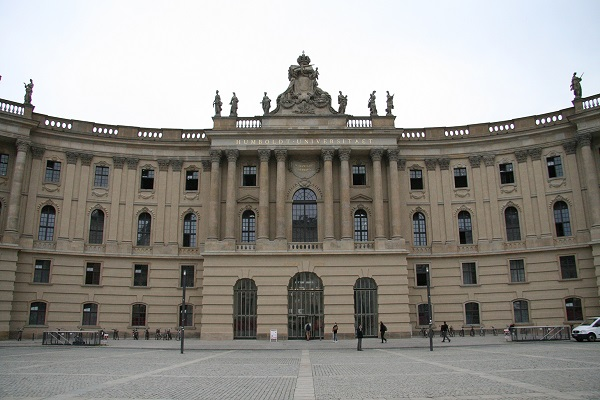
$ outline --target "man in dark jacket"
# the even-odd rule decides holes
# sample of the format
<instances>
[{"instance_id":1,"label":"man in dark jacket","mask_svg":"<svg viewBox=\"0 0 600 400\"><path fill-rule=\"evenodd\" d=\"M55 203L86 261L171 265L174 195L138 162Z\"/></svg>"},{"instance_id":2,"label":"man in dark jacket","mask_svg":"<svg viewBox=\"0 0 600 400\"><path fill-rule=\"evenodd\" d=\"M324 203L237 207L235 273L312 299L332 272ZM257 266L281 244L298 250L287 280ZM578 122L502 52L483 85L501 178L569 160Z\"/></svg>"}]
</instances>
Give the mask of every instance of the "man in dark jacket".
<instances>
[{"instance_id":1,"label":"man in dark jacket","mask_svg":"<svg viewBox=\"0 0 600 400\"><path fill-rule=\"evenodd\" d=\"M451 341L449 337L448 336L448 326L445 320L441 327L441 334L443 338L442 342L445 342L447 338L448 340L449 343Z\"/></svg>"},{"instance_id":2,"label":"man in dark jacket","mask_svg":"<svg viewBox=\"0 0 600 400\"><path fill-rule=\"evenodd\" d=\"M386 342L387 344L387 339L385 338L385 334L387 330L387 328L385 324L384 323L380 321L380 331L381 341L382 343Z\"/></svg>"},{"instance_id":3,"label":"man in dark jacket","mask_svg":"<svg viewBox=\"0 0 600 400\"><path fill-rule=\"evenodd\" d=\"M362 351L362 345L363 333L363 329L361 324L359 324L357 329L356 332L356 336L358 341L357 344L357 351Z\"/></svg>"}]
</instances>

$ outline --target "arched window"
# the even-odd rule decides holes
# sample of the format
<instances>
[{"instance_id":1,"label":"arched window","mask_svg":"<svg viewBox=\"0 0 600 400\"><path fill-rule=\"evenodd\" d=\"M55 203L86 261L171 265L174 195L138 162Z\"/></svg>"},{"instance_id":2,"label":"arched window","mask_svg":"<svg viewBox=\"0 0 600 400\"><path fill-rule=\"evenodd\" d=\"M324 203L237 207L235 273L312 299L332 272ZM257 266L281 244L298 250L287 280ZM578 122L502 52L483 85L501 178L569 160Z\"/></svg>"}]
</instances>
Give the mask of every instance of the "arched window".
<instances>
[{"instance_id":1,"label":"arched window","mask_svg":"<svg viewBox=\"0 0 600 400\"><path fill-rule=\"evenodd\" d=\"M529 323L529 318L528 301L524 300L517 300L513 302L514 322L517 323Z\"/></svg>"},{"instance_id":2,"label":"arched window","mask_svg":"<svg viewBox=\"0 0 600 400\"><path fill-rule=\"evenodd\" d=\"M516 208L511 206L506 208L504 213L505 217L505 221L507 241L520 241L521 239L518 211Z\"/></svg>"},{"instance_id":3,"label":"arched window","mask_svg":"<svg viewBox=\"0 0 600 400\"><path fill-rule=\"evenodd\" d=\"M363 210L357 210L354 214L354 241L368 241L368 226L367 213Z\"/></svg>"},{"instance_id":4,"label":"arched window","mask_svg":"<svg viewBox=\"0 0 600 400\"><path fill-rule=\"evenodd\" d=\"M291 278L288 287L288 338L293 339L303 339L305 336L305 327L308 322L311 326L311 337L316 338L323 338L324 333L323 324L324 319L323 302L323 285L321 279L315 274L311 272L299 272Z\"/></svg>"},{"instance_id":5,"label":"arched window","mask_svg":"<svg viewBox=\"0 0 600 400\"><path fill-rule=\"evenodd\" d=\"M150 246L151 221L151 217L149 213L144 212L139 215L138 219L137 240L137 246Z\"/></svg>"},{"instance_id":6,"label":"arched window","mask_svg":"<svg viewBox=\"0 0 600 400\"><path fill-rule=\"evenodd\" d=\"M29 325L46 325L46 312L47 304L44 302L34 302L30 304Z\"/></svg>"},{"instance_id":7,"label":"arched window","mask_svg":"<svg viewBox=\"0 0 600 400\"><path fill-rule=\"evenodd\" d=\"M47 205L42 208L40 216L40 222L39 227L38 240L43 241L52 241L54 240L53 236L55 227L55 208L49 205Z\"/></svg>"},{"instance_id":8,"label":"arched window","mask_svg":"<svg viewBox=\"0 0 600 400\"><path fill-rule=\"evenodd\" d=\"M244 278L237 281L234 287L234 339L251 338L256 338L257 326L256 327L257 317L257 288L255 282L251 279Z\"/></svg>"},{"instance_id":9,"label":"arched window","mask_svg":"<svg viewBox=\"0 0 600 400\"><path fill-rule=\"evenodd\" d=\"M144 304L133 304L132 307L132 321L131 325L134 326L145 326L146 324L146 305Z\"/></svg>"},{"instance_id":10,"label":"arched window","mask_svg":"<svg viewBox=\"0 0 600 400\"><path fill-rule=\"evenodd\" d=\"M90 219L89 240L89 244L103 244L103 235L105 215L103 211L98 209L92 211Z\"/></svg>"},{"instance_id":11,"label":"arched window","mask_svg":"<svg viewBox=\"0 0 600 400\"><path fill-rule=\"evenodd\" d=\"M474 302L470 302L465 304L465 323L468 325L479 325L480 323L480 316L479 303Z\"/></svg>"},{"instance_id":12,"label":"arched window","mask_svg":"<svg viewBox=\"0 0 600 400\"><path fill-rule=\"evenodd\" d=\"M416 212L413 216L413 246L427 246L426 223L424 214L420 212Z\"/></svg>"},{"instance_id":13,"label":"arched window","mask_svg":"<svg viewBox=\"0 0 600 400\"><path fill-rule=\"evenodd\" d=\"M183 232L183 247L196 247L197 218L195 213L192 212L185 215L184 219Z\"/></svg>"},{"instance_id":14,"label":"arched window","mask_svg":"<svg viewBox=\"0 0 600 400\"><path fill-rule=\"evenodd\" d=\"M292 212L292 242L318 242L317 221L317 198L315 193L311 189L302 188L295 192L293 197Z\"/></svg>"},{"instance_id":15,"label":"arched window","mask_svg":"<svg viewBox=\"0 0 600 400\"><path fill-rule=\"evenodd\" d=\"M245 210L242 215L242 232L241 241L247 243L251 243L256 241L256 222L255 213L250 210Z\"/></svg>"},{"instance_id":16,"label":"arched window","mask_svg":"<svg viewBox=\"0 0 600 400\"><path fill-rule=\"evenodd\" d=\"M428 303L418 304L418 325L422 326L430 324L429 323L430 318L429 311L429 307Z\"/></svg>"},{"instance_id":17,"label":"arched window","mask_svg":"<svg viewBox=\"0 0 600 400\"><path fill-rule=\"evenodd\" d=\"M567 204L563 201L557 201L554 205L554 215L556 234L558 237L567 236L571 236L571 227L570 223L569 210Z\"/></svg>"},{"instance_id":18,"label":"arched window","mask_svg":"<svg viewBox=\"0 0 600 400\"><path fill-rule=\"evenodd\" d=\"M459 244L473 244L472 226L470 213L466 211L461 211L458 215L459 239Z\"/></svg>"},{"instance_id":19,"label":"arched window","mask_svg":"<svg viewBox=\"0 0 600 400\"><path fill-rule=\"evenodd\" d=\"M565 301L566 316L568 321L583 321L583 313L581 299L579 298L566 298Z\"/></svg>"},{"instance_id":20,"label":"arched window","mask_svg":"<svg viewBox=\"0 0 600 400\"><path fill-rule=\"evenodd\" d=\"M93 326L97 326L97 322L98 306L96 303L87 303L83 305L82 325Z\"/></svg>"},{"instance_id":21,"label":"arched window","mask_svg":"<svg viewBox=\"0 0 600 400\"><path fill-rule=\"evenodd\" d=\"M354 286L354 299L355 321L355 326L362 324L363 328L363 332L366 337L377 337L378 333L378 305L377 286L375 282L372 278L365 277L357 279Z\"/></svg>"}]
</instances>

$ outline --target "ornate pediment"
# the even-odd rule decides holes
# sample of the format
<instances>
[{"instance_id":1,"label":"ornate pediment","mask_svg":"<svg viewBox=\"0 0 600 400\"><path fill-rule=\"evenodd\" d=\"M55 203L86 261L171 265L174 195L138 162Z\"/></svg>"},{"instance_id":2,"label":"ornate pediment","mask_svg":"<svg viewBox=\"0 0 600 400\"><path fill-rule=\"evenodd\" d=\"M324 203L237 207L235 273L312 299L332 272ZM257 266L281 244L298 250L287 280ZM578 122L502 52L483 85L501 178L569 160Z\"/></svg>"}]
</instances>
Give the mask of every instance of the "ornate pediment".
<instances>
[{"instance_id":1,"label":"ornate pediment","mask_svg":"<svg viewBox=\"0 0 600 400\"><path fill-rule=\"evenodd\" d=\"M277 97L277 105L276 109L266 115L291 115L295 116L304 115L310 116L315 115L328 115L339 114L331 107L331 96L320 88L318 86L319 71L310 64L310 58L303 53L297 58L298 65L291 65L288 70L288 76L289 84L287 89Z\"/></svg>"}]
</instances>

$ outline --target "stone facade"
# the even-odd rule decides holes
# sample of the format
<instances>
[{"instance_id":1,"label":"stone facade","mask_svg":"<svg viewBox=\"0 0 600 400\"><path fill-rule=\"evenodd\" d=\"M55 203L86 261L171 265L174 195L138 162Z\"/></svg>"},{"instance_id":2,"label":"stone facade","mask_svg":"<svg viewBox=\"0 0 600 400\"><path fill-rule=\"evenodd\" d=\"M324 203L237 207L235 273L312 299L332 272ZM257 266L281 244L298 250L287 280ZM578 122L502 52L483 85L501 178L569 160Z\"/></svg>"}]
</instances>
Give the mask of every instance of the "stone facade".
<instances>
[{"instance_id":1,"label":"stone facade","mask_svg":"<svg viewBox=\"0 0 600 400\"><path fill-rule=\"evenodd\" d=\"M147 130L65 119L34 113L32 106L0 99L0 243L0 335L4 338L24 327L25 335L49 329L177 329L182 298L182 270L186 271L187 334L207 339L266 338L276 328L279 338L301 338L307 321L316 337L329 337L335 321L342 337L352 337L356 320L368 325L367 335L376 335L378 320L387 324L389 337L405 337L426 325L426 271L430 271L433 326L446 322L454 327L576 324L581 318L600 314L600 180L600 95L574 100L573 107L538 116L451 128L395 129L393 116L356 117L335 112L329 94L317 87L318 71L299 58L299 65L290 66L290 86L277 99L277 108L259 117L214 117L214 129L184 130Z\"/></svg>"}]
</instances>

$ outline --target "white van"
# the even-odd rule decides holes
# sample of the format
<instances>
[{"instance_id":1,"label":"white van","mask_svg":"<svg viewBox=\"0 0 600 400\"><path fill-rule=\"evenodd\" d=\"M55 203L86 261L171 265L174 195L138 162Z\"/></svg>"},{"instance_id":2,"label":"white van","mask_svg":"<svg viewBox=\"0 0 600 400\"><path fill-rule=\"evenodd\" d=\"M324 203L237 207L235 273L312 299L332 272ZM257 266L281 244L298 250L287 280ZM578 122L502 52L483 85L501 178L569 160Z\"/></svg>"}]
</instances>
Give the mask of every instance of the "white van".
<instances>
[{"instance_id":1,"label":"white van","mask_svg":"<svg viewBox=\"0 0 600 400\"><path fill-rule=\"evenodd\" d=\"M600 338L600 317L592 317L587 319L580 325L574 328L572 332L572 336L579 342L583 341L585 338L589 341L594 341L598 338Z\"/></svg>"}]
</instances>

